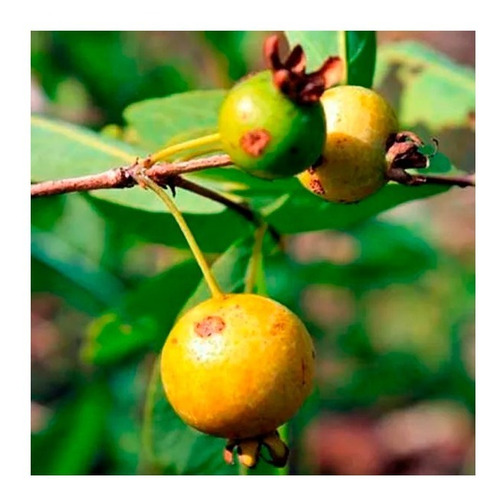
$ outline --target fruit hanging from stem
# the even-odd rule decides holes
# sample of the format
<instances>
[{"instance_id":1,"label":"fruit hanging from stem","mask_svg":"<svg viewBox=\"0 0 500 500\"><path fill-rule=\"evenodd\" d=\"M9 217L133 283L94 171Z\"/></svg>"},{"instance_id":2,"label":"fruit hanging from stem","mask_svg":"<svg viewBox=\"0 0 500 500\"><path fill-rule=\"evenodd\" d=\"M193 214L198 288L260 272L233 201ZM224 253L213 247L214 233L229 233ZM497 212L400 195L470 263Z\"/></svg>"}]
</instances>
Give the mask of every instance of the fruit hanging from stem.
<instances>
[{"instance_id":1,"label":"fruit hanging from stem","mask_svg":"<svg viewBox=\"0 0 500 500\"><path fill-rule=\"evenodd\" d=\"M261 447L265 446L269 449L273 465L284 466L288 452L285 444L278 438L275 430L295 414L311 391L314 371L314 350L311 338L301 320L286 307L269 298L252 294L242 293L214 297L197 305L180 318L170 333L164 346L161 358L161 377L167 397L174 409L185 423L205 433L229 439L224 456L231 463L233 449L237 449L243 464L252 467L257 463Z\"/></svg>"},{"instance_id":2,"label":"fruit hanging from stem","mask_svg":"<svg viewBox=\"0 0 500 500\"><path fill-rule=\"evenodd\" d=\"M305 72L305 55L301 46L296 46L283 63L280 57L278 47L278 36L271 36L265 41L264 54L270 69L244 78L230 90L220 109L218 125L222 147L238 167L253 175L267 179L273 179L292 176L302 171L319 157L324 147L326 135L326 125L324 112L319 100L325 89L339 82L343 66L339 57L329 57L319 70L309 74Z\"/></svg>"},{"instance_id":3,"label":"fruit hanging from stem","mask_svg":"<svg viewBox=\"0 0 500 500\"><path fill-rule=\"evenodd\" d=\"M220 288L181 213L169 195L149 177L145 169L138 172L136 180L142 186L153 191L171 212L183 233L203 273L212 297L191 309L178 320L165 342L160 361L161 377L167 398L176 412L185 423L203 432L228 439L224 452L225 461L232 463L233 450L237 449L239 462L246 467L253 467L258 463L262 447L267 447L273 466L282 467L287 463L288 449L277 433L277 428L293 416L310 392L314 373L314 350L312 340L300 319L286 307L271 299L250 293L224 294ZM252 268L258 265L257 255L260 251L266 225L256 232L256 241L251 261ZM256 274L255 269L247 276L246 290L252 291Z\"/></svg>"},{"instance_id":4,"label":"fruit hanging from stem","mask_svg":"<svg viewBox=\"0 0 500 500\"><path fill-rule=\"evenodd\" d=\"M320 100L325 110L327 126L327 137L323 153L319 159L306 170L298 175L300 182L310 191L328 201L347 203L357 202L376 192L392 179L404 182L404 170L408 168L422 168L428 166L428 157L418 151L423 142L412 132L398 132L398 123L395 113L385 99L373 90L357 86L339 86L326 91Z\"/></svg>"}]
</instances>

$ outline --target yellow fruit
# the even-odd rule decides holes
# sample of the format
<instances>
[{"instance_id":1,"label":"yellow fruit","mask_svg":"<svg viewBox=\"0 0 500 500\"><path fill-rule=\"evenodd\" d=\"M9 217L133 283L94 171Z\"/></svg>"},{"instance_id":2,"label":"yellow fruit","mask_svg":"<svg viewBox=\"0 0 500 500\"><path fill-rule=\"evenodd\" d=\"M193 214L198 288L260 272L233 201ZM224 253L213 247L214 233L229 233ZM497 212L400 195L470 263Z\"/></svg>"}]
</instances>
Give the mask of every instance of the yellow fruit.
<instances>
[{"instance_id":1,"label":"yellow fruit","mask_svg":"<svg viewBox=\"0 0 500 500\"><path fill-rule=\"evenodd\" d=\"M322 157L318 163L297 176L308 190L329 201L348 203L356 202L372 194L384 186L387 181L385 174L390 165L386 160L386 143L390 136L398 131L398 123L395 114L385 99L373 90L356 86L339 86L326 91L321 99L325 112L327 124L327 138Z\"/></svg>"},{"instance_id":2,"label":"yellow fruit","mask_svg":"<svg viewBox=\"0 0 500 500\"><path fill-rule=\"evenodd\" d=\"M311 391L314 371L314 351L311 338L301 320L286 307L271 299L253 294L229 294L200 303L180 318L170 333L163 349L161 360L161 377L168 400L181 419L189 425L207 434L232 439L244 439L271 433L294 415Z\"/></svg>"}]
</instances>

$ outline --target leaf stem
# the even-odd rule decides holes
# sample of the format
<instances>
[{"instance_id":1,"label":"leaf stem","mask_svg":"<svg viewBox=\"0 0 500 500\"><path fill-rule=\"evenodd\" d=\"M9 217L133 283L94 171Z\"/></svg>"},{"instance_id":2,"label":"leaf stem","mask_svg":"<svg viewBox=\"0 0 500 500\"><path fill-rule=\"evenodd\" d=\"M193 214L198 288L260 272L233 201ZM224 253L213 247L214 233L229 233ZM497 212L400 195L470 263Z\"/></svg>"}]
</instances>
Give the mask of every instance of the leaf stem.
<instances>
[{"instance_id":1,"label":"leaf stem","mask_svg":"<svg viewBox=\"0 0 500 500\"><path fill-rule=\"evenodd\" d=\"M249 475L249 473L248 469L243 463L239 462L238 473L238 475Z\"/></svg>"},{"instance_id":2,"label":"leaf stem","mask_svg":"<svg viewBox=\"0 0 500 500\"><path fill-rule=\"evenodd\" d=\"M220 140L220 133L214 133L169 146L154 153L147 157L144 161L144 166L148 168L158 162L168 160L171 156L183 151L208 145L213 146Z\"/></svg>"},{"instance_id":3,"label":"leaf stem","mask_svg":"<svg viewBox=\"0 0 500 500\"><path fill-rule=\"evenodd\" d=\"M279 427L278 432L280 436L280 437L286 445L289 445L289 425L290 424L286 423ZM278 471L278 475L288 475L290 470L289 462L289 460L285 466L285 467L279 469Z\"/></svg>"},{"instance_id":4,"label":"leaf stem","mask_svg":"<svg viewBox=\"0 0 500 500\"><path fill-rule=\"evenodd\" d=\"M265 233L267 229L267 224L263 223L256 229L255 234L255 240L246 275L245 280L245 286L244 293L253 293L256 284L257 276L261 262L262 258L262 249Z\"/></svg>"},{"instance_id":5,"label":"leaf stem","mask_svg":"<svg viewBox=\"0 0 500 500\"><path fill-rule=\"evenodd\" d=\"M142 172L137 174L137 182L152 190L163 202L174 217L184 235L193 254L203 274L211 293L214 298L222 297L223 293L218 284L204 256L182 214L179 210L174 202L164 189L157 184L144 173Z\"/></svg>"}]
</instances>

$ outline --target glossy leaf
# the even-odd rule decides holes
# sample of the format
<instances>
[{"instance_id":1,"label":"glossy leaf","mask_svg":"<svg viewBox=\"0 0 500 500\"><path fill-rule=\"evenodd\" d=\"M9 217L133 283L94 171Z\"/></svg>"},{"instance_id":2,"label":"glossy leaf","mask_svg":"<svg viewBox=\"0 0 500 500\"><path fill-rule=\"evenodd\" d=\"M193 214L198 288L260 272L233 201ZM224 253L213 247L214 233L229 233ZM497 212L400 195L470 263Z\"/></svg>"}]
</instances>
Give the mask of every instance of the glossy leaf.
<instances>
[{"instance_id":1,"label":"glossy leaf","mask_svg":"<svg viewBox=\"0 0 500 500\"><path fill-rule=\"evenodd\" d=\"M252 254L253 236L238 240L223 254L215 261L211 267L213 273L220 287L224 293L238 293L243 291L245 278L250 258ZM183 311L186 311L203 301L208 299L211 295L205 280L201 279L196 289L184 306Z\"/></svg>"},{"instance_id":2,"label":"glossy leaf","mask_svg":"<svg viewBox=\"0 0 500 500\"><path fill-rule=\"evenodd\" d=\"M356 204L342 204L328 202L309 192L297 181L295 181L295 189L289 191L290 196L281 204L266 219L283 233L287 234L326 229L345 229L396 206L409 201L424 198L444 192L449 187L434 185L424 185L416 187L405 186L391 182L374 194ZM454 172L448 160L444 155L439 154L432 159L431 166L425 173L442 172Z\"/></svg>"},{"instance_id":3,"label":"glossy leaf","mask_svg":"<svg viewBox=\"0 0 500 500\"><path fill-rule=\"evenodd\" d=\"M109 229L106 220L99 216L79 193L72 196L34 199L31 203L31 254L36 267L42 274L32 273L32 290L55 293L63 297L75 306L93 312L117 303L124 290L124 285L113 269L105 264L104 257L107 252L107 234ZM115 259L119 258L115 251Z\"/></svg>"},{"instance_id":4,"label":"glossy leaf","mask_svg":"<svg viewBox=\"0 0 500 500\"><path fill-rule=\"evenodd\" d=\"M401 42L382 46L379 51L379 61L377 66L376 85L381 86L393 70L401 88L398 106L398 113L401 123L408 127L423 124L434 131L441 128L463 126L468 127L475 114L475 74L473 69L454 63L446 56L416 42Z\"/></svg>"},{"instance_id":5,"label":"glossy leaf","mask_svg":"<svg viewBox=\"0 0 500 500\"><path fill-rule=\"evenodd\" d=\"M227 91L221 90L201 90L177 94L163 98L152 99L136 103L128 107L124 112L124 116L129 126L134 132L136 139L141 145L149 150L161 149L176 136L198 130L211 131L217 127L218 110Z\"/></svg>"},{"instance_id":6,"label":"glossy leaf","mask_svg":"<svg viewBox=\"0 0 500 500\"><path fill-rule=\"evenodd\" d=\"M87 329L87 334L81 352L84 360L89 363L100 365L107 365L118 362L149 349L159 351L182 306L198 283L201 273L195 261L191 259L168 269L159 275L152 278L146 279L126 295L118 309L111 310L91 322Z\"/></svg>"},{"instance_id":7,"label":"glossy leaf","mask_svg":"<svg viewBox=\"0 0 500 500\"><path fill-rule=\"evenodd\" d=\"M181 248L188 248L186 240L172 216L167 213L157 213L149 211L132 210L114 203L109 203L102 200L93 199L92 203L96 210L111 223L116 231L134 236L141 240ZM252 231L253 225L239 214L229 209L224 209L221 213L207 215L188 213L183 214L186 221L199 245L204 252L223 252L236 240Z\"/></svg>"},{"instance_id":8,"label":"glossy leaf","mask_svg":"<svg viewBox=\"0 0 500 500\"><path fill-rule=\"evenodd\" d=\"M338 44L337 31L285 31L291 49L296 45L301 45L306 55L306 69L308 73L319 68L328 56L341 56Z\"/></svg>"},{"instance_id":9,"label":"glossy leaf","mask_svg":"<svg viewBox=\"0 0 500 500\"><path fill-rule=\"evenodd\" d=\"M32 117L31 140L32 138L31 153L32 181L36 182L53 179L74 177L98 173L120 166L133 164L137 157L145 157L148 152L128 144L74 125L39 117ZM130 189L109 189L93 191L90 196L132 208L156 212L165 212L165 206L150 192L137 188ZM179 191L176 201L181 211L189 213L220 213L223 209L220 204L186 191Z\"/></svg>"},{"instance_id":10,"label":"glossy leaf","mask_svg":"<svg viewBox=\"0 0 500 500\"><path fill-rule=\"evenodd\" d=\"M373 83L376 59L376 35L374 31L345 31L339 33L339 37L343 37L343 44L345 48L345 57L348 62L347 78L346 83L350 85L356 85L370 88Z\"/></svg>"},{"instance_id":11,"label":"glossy leaf","mask_svg":"<svg viewBox=\"0 0 500 500\"><path fill-rule=\"evenodd\" d=\"M305 52L309 71L316 69L330 56L339 55L347 64L347 79L342 83L352 85L358 85L371 88L375 68L376 48L376 34L372 31L287 31L286 34L291 46L301 44Z\"/></svg>"},{"instance_id":12,"label":"glossy leaf","mask_svg":"<svg viewBox=\"0 0 500 500\"><path fill-rule=\"evenodd\" d=\"M144 455L148 458L148 469L159 470L165 474L183 475L202 474L237 474L237 468L227 465L223 459L224 440L203 434L188 426L179 418L168 403L159 376L159 372L155 371L150 382L151 386L148 396L151 402L152 411L145 424L146 428L142 431L146 433L144 440L149 452Z\"/></svg>"}]
</instances>

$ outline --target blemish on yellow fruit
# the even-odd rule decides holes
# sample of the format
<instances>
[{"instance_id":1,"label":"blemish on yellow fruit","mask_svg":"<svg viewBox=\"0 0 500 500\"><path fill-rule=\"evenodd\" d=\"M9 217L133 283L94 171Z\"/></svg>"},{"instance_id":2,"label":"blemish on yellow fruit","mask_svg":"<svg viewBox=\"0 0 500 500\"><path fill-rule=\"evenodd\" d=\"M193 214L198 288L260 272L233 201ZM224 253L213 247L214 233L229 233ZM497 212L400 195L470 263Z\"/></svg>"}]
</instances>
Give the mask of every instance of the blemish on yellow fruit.
<instances>
[{"instance_id":1,"label":"blemish on yellow fruit","mask_svg":"<svg viewBox=\"0 0 500 500\"><path fill-rule=\"evenodd\" d=\"M311 391L314 373L313 346L311 338L301 320L286 307L271 299L254 294L231 294L201 302L179 319L166 341L161 358L161 376L166 395L177 414L189 425L208 434L233 439L241 439L261 436L274 431L295 414Z\"/></svg>"},{"instance_id":2,"label":"blemish on yellow fruit","mask_svg":"<svg viewBox=\"0 0 500 500\"><path fill-rule=\"evenodd\" d=\"M373 90L355 86L339 86L326 91L321 99L326 114L327 134L322 161L299 174L298 178L303 185L315 194L329 201L348 203L356 202L376 192L386 184L387 180L385 174L388 167L386 160L386 142L389 136L397 131L398 125L395 114L385 99Z\"/></svg>"},{"instance_id":3,"label":"blemish on yellow fruit","mask_svg":"<svg viewBox=\"0 0 500 500\"><path fill-rule=\"evenodd\" d=\"M208 337L214 334L220 333L224 330L225 326L225 322L221 317L217 316L208 316L201 321L196 323L195 330L197 334L201 337Z\"/></svg>"}]
</instances>

